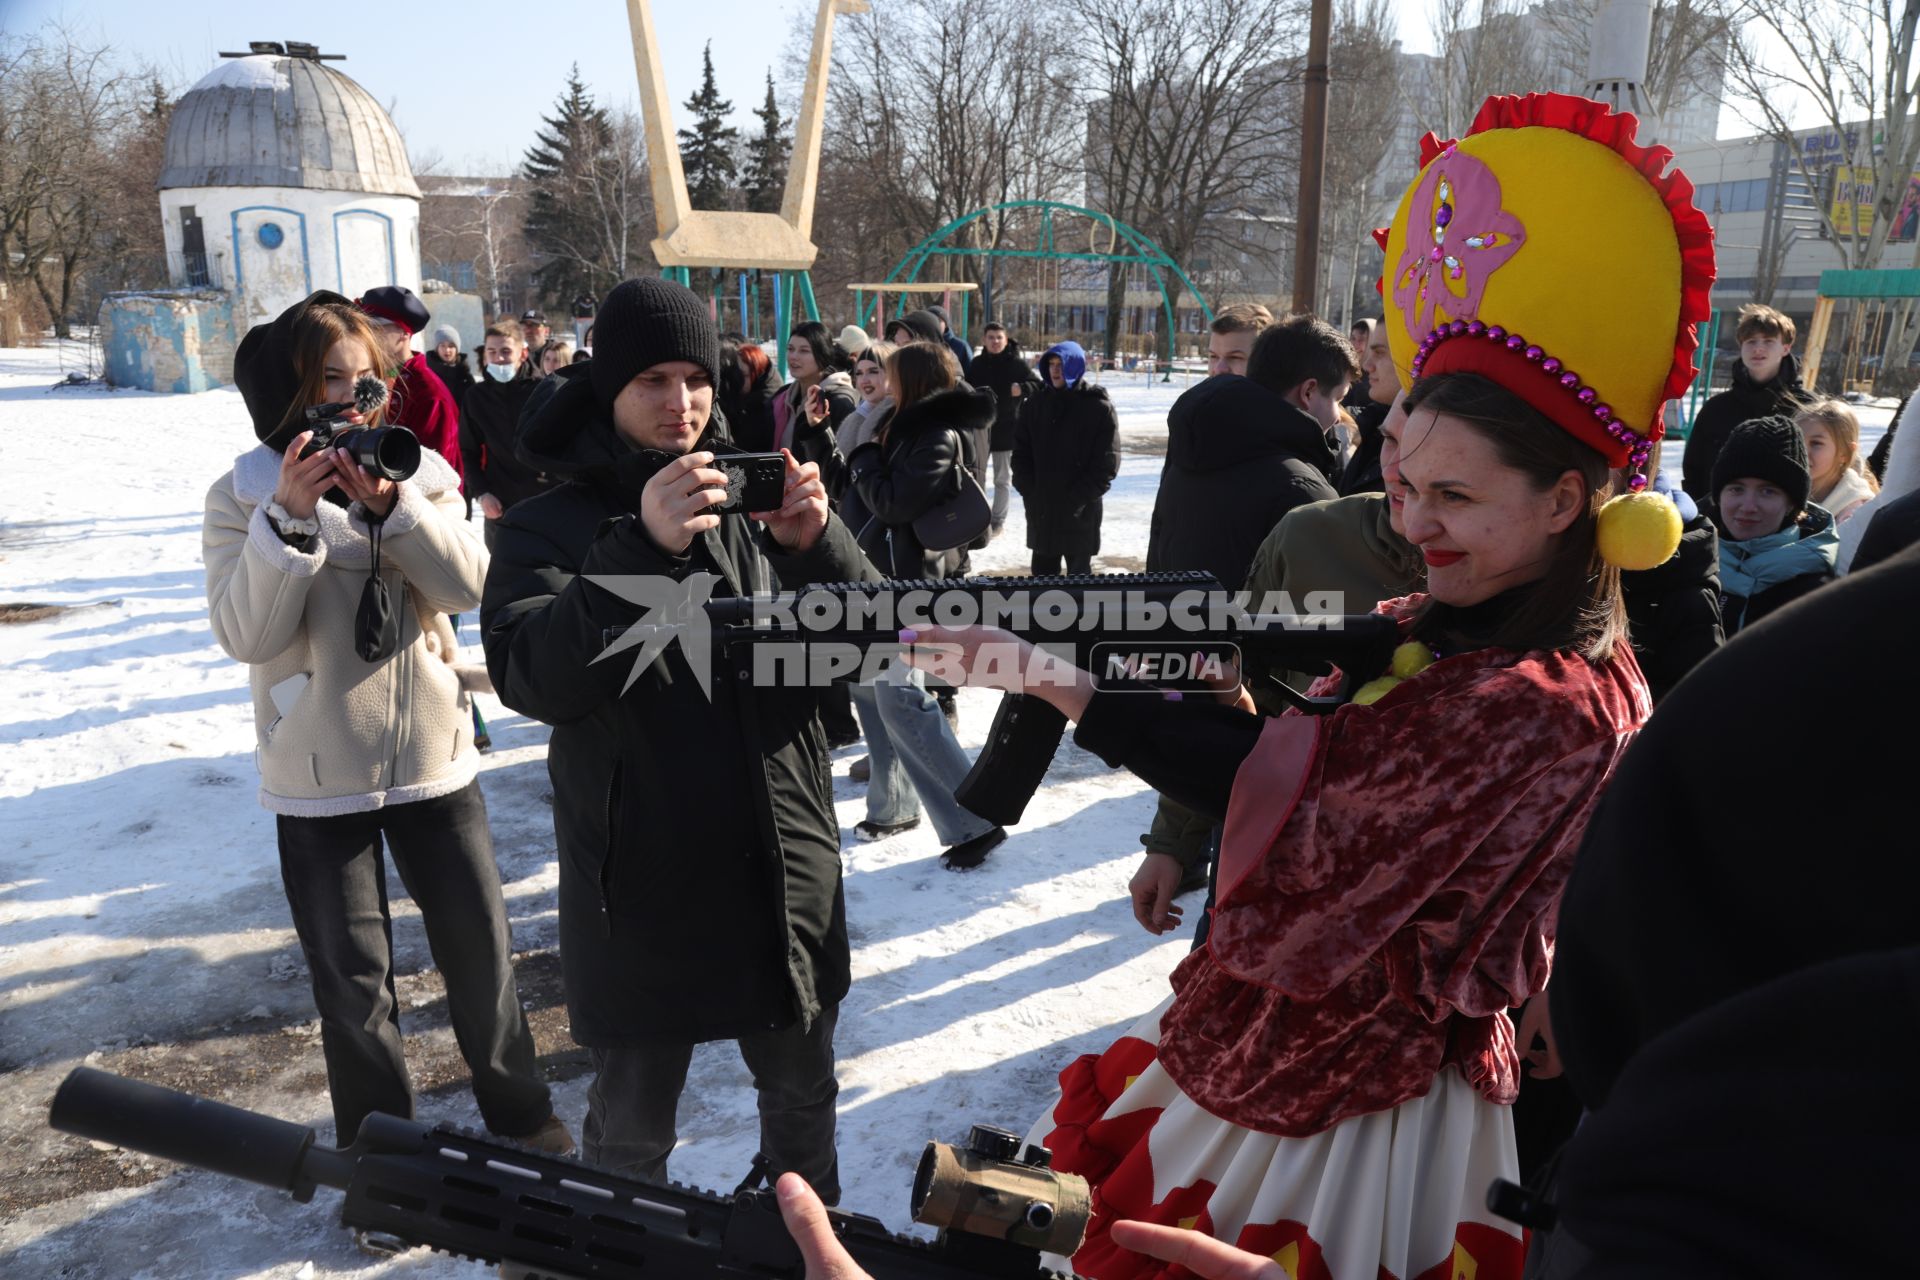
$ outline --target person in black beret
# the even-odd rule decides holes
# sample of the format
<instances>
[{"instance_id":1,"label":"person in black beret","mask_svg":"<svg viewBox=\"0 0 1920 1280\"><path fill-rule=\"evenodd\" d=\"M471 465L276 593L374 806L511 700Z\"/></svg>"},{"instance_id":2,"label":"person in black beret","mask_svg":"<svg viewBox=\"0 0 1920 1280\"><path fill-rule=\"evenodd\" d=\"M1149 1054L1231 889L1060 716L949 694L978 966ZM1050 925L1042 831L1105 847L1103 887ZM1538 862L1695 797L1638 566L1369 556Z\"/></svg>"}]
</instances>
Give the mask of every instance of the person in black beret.
<instances>
[{"instance_id":1,"label":"person in black beret","mask_svg":"<svg viewBox=\"0 0 1920 1280\"><path fill-rule=\"evenodd\" d=\"M367 291L354 304L372 320L384 343L392 381L392 401L389 421L410 430L451 465L458 475L462 470L458 425L458 409L452 390L429 367L423 354L412 349L412 339L431 323L431 314L413 291L401 286L382 286Z\"/></svg>"},{"instance_id":2,"label":"person in black beret","mask_svg":"<svg viewBox=\"0 0 1920 1280\"><path fill-rule=\"evenodd\" d=\"M1723 626L1727 637L1834 578L1839 541L1832 515L1808 501L1811 479L1803 434L1790 417L1772 416L1749 420L1735 428L1715 460L1711 471L1712 515L1719 534Z\"/></svg>"},{"instance_id":3,"label":"person in black beret","mask_svg":"<svg viewBox=\"0 0 1920 1280\"><path fill-rule=\"evenodd\" d=\"M522 416L517 449L525 465L566 482L509 509L500 520L481 610L488 666L504 703L553 726L548 759L560 869L560 947L573 1037L590 1050L596 1073L582 1136L587 1160L640 1178L662 1179L676 1139L675 1112L695 1043L735 1039L760 1091L761 1148L776 1172L794 1170L836 1198L833 1029L851 978L838 838L817 687L764 685L711 665L703 630L600 663L617 631L698 600L818 582L879 579L847 528L831 513L818 466L785 455L785 498L776 512L725 512L727 428L714 403L721 344L706 303L680 284L644 277L617 285L598 308L594 357L544 378Z\"/></svg>"}]
</instances>

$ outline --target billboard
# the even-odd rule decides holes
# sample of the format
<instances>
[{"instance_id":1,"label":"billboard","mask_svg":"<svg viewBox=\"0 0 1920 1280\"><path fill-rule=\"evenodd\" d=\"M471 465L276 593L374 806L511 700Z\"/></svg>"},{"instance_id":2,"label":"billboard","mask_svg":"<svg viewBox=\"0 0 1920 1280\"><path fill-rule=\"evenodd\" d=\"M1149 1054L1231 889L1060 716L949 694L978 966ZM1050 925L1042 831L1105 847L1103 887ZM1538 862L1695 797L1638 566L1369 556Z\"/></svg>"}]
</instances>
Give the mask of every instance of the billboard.
<instances>
[{"instance_id":1,"label":"billboard","mask_svg":"<svg viewBox=\"0 0 1920 1280\"><path fill-rule=\"evenodd\" d=\"M1852 238L1867 233L1873 224L1874 171L1869 167L1833 165L1829 212L1837 237ZM1920 227L1920 172L1910 175L1904 197L1895 215L1889 242L1913 242Z\"/></svg>"}]
</instances>

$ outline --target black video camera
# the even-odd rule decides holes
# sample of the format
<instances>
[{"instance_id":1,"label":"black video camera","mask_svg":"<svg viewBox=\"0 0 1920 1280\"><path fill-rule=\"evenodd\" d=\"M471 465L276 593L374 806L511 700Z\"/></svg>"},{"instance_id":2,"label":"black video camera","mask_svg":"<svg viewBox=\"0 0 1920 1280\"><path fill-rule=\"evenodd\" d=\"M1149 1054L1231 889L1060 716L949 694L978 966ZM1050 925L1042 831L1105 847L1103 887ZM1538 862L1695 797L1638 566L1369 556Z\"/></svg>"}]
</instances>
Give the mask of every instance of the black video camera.
<instances>
[{"instance_id":1,"label":"black video camera","mask_svg":"<svg viewBox=\"0 0 1920 1280\"><path fill-rule=\"evenodd\" d=\"M343 449L366 471L394 482L406 480L417 472L422 455L418 437L406 427L365 427L348 421L345 415L355 411L364 416L382 407L388 400L388 386L379 378L369 375L356 380L353 401L314 405L303 412L313 437L299 456L304 459L328 447Z\"/></svg>"}]
</instances>

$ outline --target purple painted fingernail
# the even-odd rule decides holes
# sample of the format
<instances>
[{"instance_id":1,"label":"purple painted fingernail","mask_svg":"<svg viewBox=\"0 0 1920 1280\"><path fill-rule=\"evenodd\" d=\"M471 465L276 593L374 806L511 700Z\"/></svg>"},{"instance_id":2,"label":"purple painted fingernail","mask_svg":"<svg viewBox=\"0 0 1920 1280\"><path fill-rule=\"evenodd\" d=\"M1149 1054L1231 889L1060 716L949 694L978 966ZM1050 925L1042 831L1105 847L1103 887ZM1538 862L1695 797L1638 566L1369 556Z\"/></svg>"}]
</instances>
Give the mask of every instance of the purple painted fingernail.
<instances>
[{"instance_id":1,"label":"purple painted fingernail","mask_svg":"<svg viewBox=\"0 0 1920 1280\"><path fill-rule=\"evenodd\" d=\"M916 630L903 628L899 633L899 639L901 643L910 644L914 643L918 638L918 634Z\"/></svg>"},{"instance_id":2,"label":"purple painted fingernail","mask_svg":"<svg viewBox=\"0 0 1920 1280\"><path fill-rule=\"evenodd\" d=\"M1163 693L1164 699L1171 702L1178 702L1183 700L1183 695L1182 691L1176 690L1168 690Z\"/></svg>"}]
</instances>

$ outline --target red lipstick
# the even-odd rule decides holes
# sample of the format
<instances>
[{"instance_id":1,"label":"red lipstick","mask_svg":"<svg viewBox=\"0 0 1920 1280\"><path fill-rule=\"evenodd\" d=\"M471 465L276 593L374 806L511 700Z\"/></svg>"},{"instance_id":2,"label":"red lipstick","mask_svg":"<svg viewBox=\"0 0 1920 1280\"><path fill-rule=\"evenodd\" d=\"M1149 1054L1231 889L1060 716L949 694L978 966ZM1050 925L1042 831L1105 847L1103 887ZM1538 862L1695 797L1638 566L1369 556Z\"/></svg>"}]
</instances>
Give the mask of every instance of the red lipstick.
<instances>
[{"instance_id":1,"label":"red lipstick","mask_svg":"<svg viewBox=\"0 0 1920 1280\"><path fill-rule=\"evenodd\" d=\"M1464 552L1443 550L1432 548L1422 548L1422 554L1426 564L1430 567L1444 567L1458 562L1466 556Z\"/></svg>"}]
</instances>

